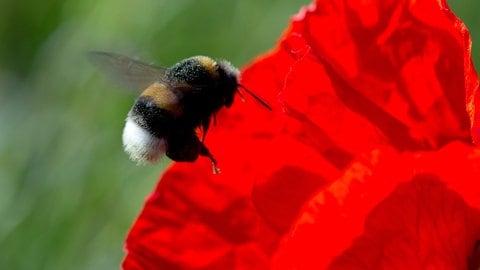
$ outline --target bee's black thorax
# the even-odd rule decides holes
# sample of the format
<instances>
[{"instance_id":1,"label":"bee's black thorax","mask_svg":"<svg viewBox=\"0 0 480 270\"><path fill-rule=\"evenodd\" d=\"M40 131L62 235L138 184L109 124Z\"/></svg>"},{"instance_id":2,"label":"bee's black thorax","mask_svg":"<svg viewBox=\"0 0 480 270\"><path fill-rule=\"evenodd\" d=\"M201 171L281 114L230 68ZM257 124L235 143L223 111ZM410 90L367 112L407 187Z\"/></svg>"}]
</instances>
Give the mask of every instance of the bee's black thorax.
<instances>
[{"instance_id":1,"label":"bee's black thorax","mask_svg":"<svg viewBox=\"0 0 480 270\"><path fill-rule=\"evenodd\" d=\"M206 57L193 57L183 60L171 67L167 70L166 75L169 80L179 83L184 83L190 85L207 86L212 84L216 79L217 75L216 66L216 62ZM208 63L206 59L210 60Z\"/></svg>"},{"instance_id":2,"label":"bee's black thorax","mask_svg":"<svg viewBox=\"0 0 480 270\"><path fill-rule=\"evenodd\" d=\"M179 102L182 106L183 110L183 114L180 121L190 122L193 126L197 126L210 117L224 106L228 107L233 103L233 99L237 86L237 74L226 69L231 67L225 62L220 61L218 62L210 58L202 56L191 57L176 64L167 70L166 75L169 81L176 85L185 85L184 93Z\"/></svg>"}]
</instances>

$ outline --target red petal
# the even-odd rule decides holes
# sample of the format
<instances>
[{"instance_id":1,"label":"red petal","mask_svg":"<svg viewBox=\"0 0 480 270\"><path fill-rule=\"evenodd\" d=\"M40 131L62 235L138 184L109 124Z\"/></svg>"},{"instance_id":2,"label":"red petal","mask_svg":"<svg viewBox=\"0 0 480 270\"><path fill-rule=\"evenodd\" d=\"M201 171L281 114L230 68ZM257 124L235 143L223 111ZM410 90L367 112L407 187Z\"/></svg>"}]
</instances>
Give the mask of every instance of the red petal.
<instances>
[{"instance_id":1,"label":"red petal","mask_svg":"<svg viewBox=\"0 0 480 270\"><path fill-rule=\"evenodd\" d=\"M250 99L247 103L236 102L231 109L222 111L218 117L218 124L208 135L206 143L219 162L222 174L212 176L209 161L202 158L192 164L175 164L164 175L129 234L126 245L128 253L123 266L127 269L185 268L192 269L267 269L271 256L275 253L274 265L279 268L291 266L342 266L358 256L363 264L373 266L380 249L395 260L403 256L380 248L385 244L398 244L400 248L392 251L405 252L409 247L403 242L396 242L380 228L387 222L386 230L404 230L427 250L441 250L446 244L428 233L440 223L440 235L448 239L456 227L466 226L467 222L452 223L439 212L449 208L455 216L464 213L476 226L478 202L470 200L478 187L465 188L467 184L478 176L478 167L471 165L479 159L474 150L457 146L430 153L412 151L435 151L455 140L469 142L480 139L480 115L474 106L479 104L478 79L471 62L470 37L465 27L449 10L444 2L427 0L405 1L318 0L295 17L278 47L258 60L244 71L242 83L270 103L275 111L267 111ZM462 237L466 247L454 251L458 259L447 261L457 265L464 263L477 233L466 229ZM290 236L276 253L280 237L290 231ZM408 211L399 211L397 202L405 200ZM372 251L366 251L363 243L377 247ZM465 166L458 174L452 165ZM420 204L421 196L428 196L430 200ZM426 237L425 244L416 237ZM388 220L399 220L393 226Z\"/></svg>"},{"instance_id":2,"label":"red petal","mask_svg":"<svg viewBox=\"0 0 480 270\"><path fill-rule=\"evenodd\" d=\"M280 120L282 127L274 138L285 137L290 139L277 140L296 146L292 148L282 146L282 150L288 150L289 156L301 157L310 150L304 166L295 169L308 167L314 173L296 177L277 169L258 178L253 195L254 202L264 218L276 229L288 227L302 200L307 199L314 189L312 182L317 187L336 178L357 155L388 144L399 150L426 150L435 149L453 140L471 141L468 115L466 111L465 93L474 90L478 85L478 78L471 63L470 38L465 26L442 3L431 1L367 1L319 1L303 10L296 18L277 51L256 63L244 72L244 80L251 89L278 89L287 117ZM281 164L290 171L289 164L281 154L270 148L263 148L271 153L267 163ZM292 202L281 200L293 185L300 196L292 196ZM305 146L298 152L300 144Z\"/></svg>"},{"instance_id":3,"label":"red petal","mask_svg":"<svg viewBox=\"0 0 480 270\"><path fill-rule=\"evenodd\" d=\"M353 163L341 178L316 194L307 204L289 234L280 246L273 263L274 269L448 269L474 269L466 267L479 262L476 243L480 238L480 172L480 150L456 143L446 147L438 152L413 154L409 153L400 155L389 149L374 150L369 157L364 157Z\"/></svg>"},{"instance_id":4,"label":"red petal","mask_svg":"<svg viewBox=\"0 0 480 270\"><path fill-rule=\"evenodd\" d=\"M296 22L282 44L285 51L304 51L309 48L288 75L282 97L289 109L306 116L339 145L349 151L355 152L370 148L374 144L390 143L400 150L433 149L455 139L470 141L468 117L466 113L465 93L471 93L478 85L477 76L471 64L470 37L464 25L444 6L434 1L319 1ZM353 141L352 132L356 134Z\"/></svg>"},{"instance_id":5,"label":"red petal","mask_svg":"<svg viewBox=\"0 0 480 270\"><path fill-rule=\"evenodd\" d=\"M262 227L262 221L254 209L248 195L248 188L244 188L239 184L224 182L223 179L209 173L196 173L206 168L203 164L190 166L186 164L177 164L164 175L155 192L148 200L145 208L132 230L127 241L128 255L124 263L124 269L137 269L131 265L140 265L140 269L156 269L154 265L160 265L168 269L176 267L190 268L227 269L243 269L242 266L248 265L247 269L261 269L269 263L264 249L268 247L270 238L276 239L276 235L269 235L269 231Z\"/></svg>"}]
</instances>

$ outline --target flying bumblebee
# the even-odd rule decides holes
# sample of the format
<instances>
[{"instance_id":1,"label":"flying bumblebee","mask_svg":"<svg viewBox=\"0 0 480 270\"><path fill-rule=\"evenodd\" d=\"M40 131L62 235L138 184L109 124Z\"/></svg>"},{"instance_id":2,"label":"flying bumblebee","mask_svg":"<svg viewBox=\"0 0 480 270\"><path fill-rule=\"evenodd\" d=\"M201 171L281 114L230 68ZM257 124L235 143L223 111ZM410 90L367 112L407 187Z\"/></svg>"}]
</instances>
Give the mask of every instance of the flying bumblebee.
<instances>
[{"instance_id":1,"label":"flying bumblebee","mask_svg":"<svg viewBox=\"0 0 480 270\"><path fill-rule=\"evenodd\" d=\"M217 161L204 144L205 137L210 125L216 114L222 107L230 107L234 100L234 95L238 93L242 96L240 88L250 95L266 108L272 110L269 105L245 87L239 84L239 71L228 62L223 60L217 60L204 56L196 56L185 59L168 68L160 67L148 64L117 54L106 52L91 52L89 56L92 62L96 65L112 79L119 84L141 92L128 114L122 137L124 149L129 155L131 159L139 163L156 163L164 154L174 161L187 162L194 162L199 155L209 158L212 163L214 173L218 173ZM200 128L202 132L201 140L196 133Z\"/></svg>"}]
</instances>

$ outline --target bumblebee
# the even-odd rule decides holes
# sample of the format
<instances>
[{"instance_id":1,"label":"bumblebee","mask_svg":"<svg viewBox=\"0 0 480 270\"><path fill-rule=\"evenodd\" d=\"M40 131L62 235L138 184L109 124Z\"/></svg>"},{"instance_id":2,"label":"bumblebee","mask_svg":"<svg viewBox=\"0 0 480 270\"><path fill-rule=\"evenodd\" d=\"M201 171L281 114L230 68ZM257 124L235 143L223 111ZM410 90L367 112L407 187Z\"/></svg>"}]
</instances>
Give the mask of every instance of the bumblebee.
<instances>
[{"instance_id":1,"label":"bumblebee","mask_svg":"<svg viewBox=\"0 0 480 270\"><path fill-rule=\"evenodd\" d=\"M164 154L174 161L185 162L194 162L200 155L209 158L212 163L214 173L218 173L217 161L204 144L205 137L212 122L215 122L215 115L223 107L229 108L233 103L235 94L240 94L243 100L242 89L266 108L272 110L269 105L245 87L239 84L239 71L228 62L223 60L217 60L204 56L196 56L185 59L168 68L147 64L122 55L106 52L91 52L89 56L92 62L96 65L112 79L122 86L141 92L128 114L122 136L124 151L129 154L130 158L138 163L156 163ZM201 129L201 138L198 137Z\"/></svg>"}]
</instances>

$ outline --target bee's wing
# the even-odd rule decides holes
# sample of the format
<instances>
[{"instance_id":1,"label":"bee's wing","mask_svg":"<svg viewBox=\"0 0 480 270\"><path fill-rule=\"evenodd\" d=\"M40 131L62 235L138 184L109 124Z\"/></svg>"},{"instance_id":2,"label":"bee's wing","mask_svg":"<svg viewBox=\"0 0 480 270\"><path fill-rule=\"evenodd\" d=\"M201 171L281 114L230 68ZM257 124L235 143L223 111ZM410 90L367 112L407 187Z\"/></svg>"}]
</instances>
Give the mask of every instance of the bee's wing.
<instances>
[{"instance_id":1,"label":"bee's wing","mask_svg":"<svg viewBox=\"0 0 480 270\"><path fill-rule=\"evenodd\" d=\"M140 61L119 54L95 51L88 54L90 61L95 65L121 88L126 88L129 90L139 91L143 90L153 83L153 82L160 81L164 75L166 68L156 66L144 63Z\"/></svg>"}]
</instances>

